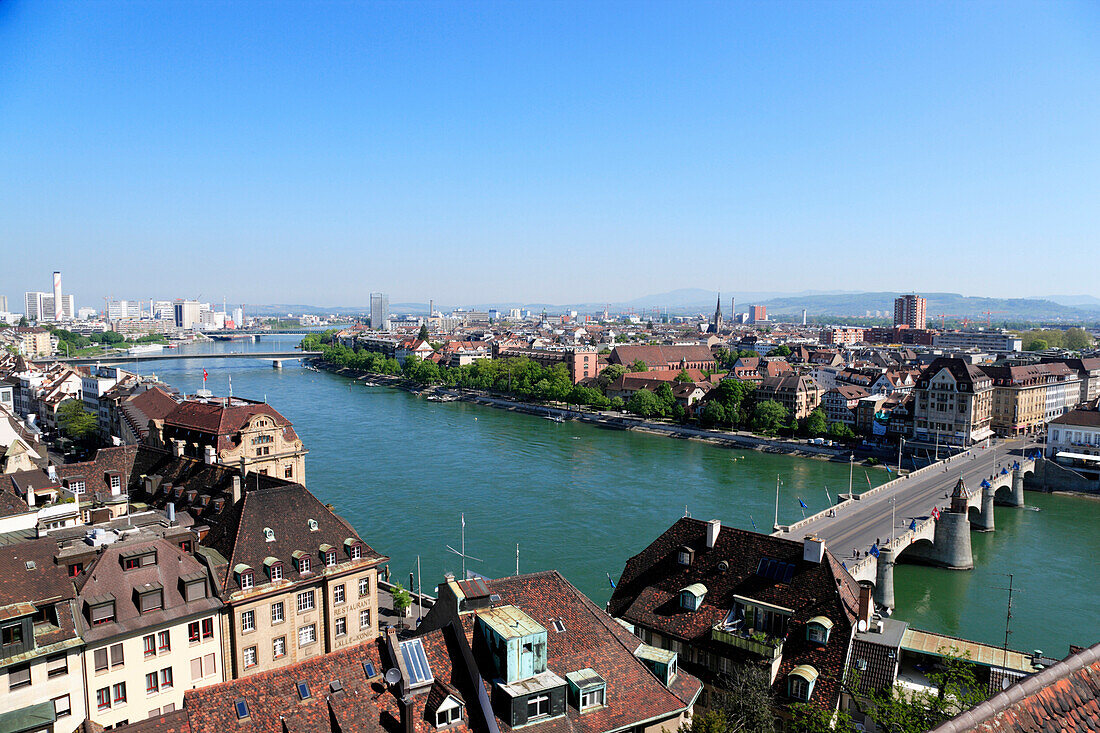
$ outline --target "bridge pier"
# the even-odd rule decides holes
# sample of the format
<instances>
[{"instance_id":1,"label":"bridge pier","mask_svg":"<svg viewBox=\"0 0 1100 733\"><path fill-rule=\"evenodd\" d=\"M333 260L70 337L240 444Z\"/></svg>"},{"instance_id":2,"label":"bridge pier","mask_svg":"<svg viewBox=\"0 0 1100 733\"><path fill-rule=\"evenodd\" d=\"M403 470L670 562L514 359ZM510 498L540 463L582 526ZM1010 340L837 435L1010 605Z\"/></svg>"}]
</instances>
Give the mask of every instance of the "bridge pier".
<instances>
[{"instance_id":1,"label":"bridge pier","mask_svg":"<svg viewBox=\"0 0 1100 733\"><path fill-rule=\"evenodd\" d=\"M889 546L880 547L876 567L876 580L874 594L874 599L878 605L893 610L895 606L894 583L895 551Z\"/></svg>"},{"instance_id":2,"label":"bridge pier","mask_svg":"<svg viewBox=\"0 0 1100 733\"><path fill-rule=\"evenodd\" d=\"M272 361L272 365L274 369L282 369L282 360L278 359L273 359Z\"/></svg>"},{"instance_id":3,"label":"bridge pier","mask_svg":"<svg viewBox=\"0 0 1100 733\"><path fill-rule=\"evenodd\" d=\"M979 515L977 520L974 524L977 531L989 532L995 530L994 521L994 500L996 488L991 485L982 489L982 495Z\"/></svg>"},{"instance_id":4,"label":"bridge pier","mask_svg":"<svg viewBox=\"0 0 1100 733\"><path fill-rule=\"evenodd\" d=\"M970 524L966 513L944 512L937 521L934 536L934 554L937 564L950 569L973 569L973 559L971 547Z\"/></svg>"},{"instance_id":5,"label":"bridge pier","mask_svg":"<svg viewBox=\"0 0 1100 733\"><path fill-rule=\"evenodd\" d=\"M1022 469L1013 469L1012 474L1011 494L1008 502L1008 506L1021 507L1025 506L1024 491L1024 477Z\"/></svg>"}]
</instances>

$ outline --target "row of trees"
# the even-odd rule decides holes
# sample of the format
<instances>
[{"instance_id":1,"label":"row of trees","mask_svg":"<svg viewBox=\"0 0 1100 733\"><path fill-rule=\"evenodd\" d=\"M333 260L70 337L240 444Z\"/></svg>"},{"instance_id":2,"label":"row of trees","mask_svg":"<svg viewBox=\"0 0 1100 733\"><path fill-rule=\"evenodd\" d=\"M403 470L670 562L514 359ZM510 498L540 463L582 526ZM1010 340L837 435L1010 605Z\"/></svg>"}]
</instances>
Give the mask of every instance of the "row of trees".
<instances>
[{"instance_id":1,"label":"row of trees","mask_svg":"<svg viewBox=\"0 0 1100 733\"><path fill-rule=\"evenodd\" d=\"M49 331L59 339L59 349L66 350L70 353L96 345L107 346L113 346L128 343L140 344L145 343L167 343L166 337L161 334L149 334L129 341L120 333L113 331L107 331L90 334L86 336L65 329L46 326Z\"/></svg>"},{"instance_id":2,"label":"row of trees","mask_svg":"<svg viewBox=\"0 0 1100 733\"><path fill-rule=\"evenodd\" d=\"M1056 329L1034 329L1021 332L1020 336L1025 350L1032 351L1040 351L1050 348L1058 348L1079 351L1091 347L1095 341L1083 328L1075 327L1064 330Z\"/></svg>"},{"instance_id":3,"label":"row of trees","mask_svg":"<svg viewBox=\"0 0 1100 733\"><path fill-rule=\"evenodd\" d=\"M546 368L527 358L479 360L469 365L453 368L409 356L402 363L376 352L350 349L333 342L335 331L306 335L301 345L304 350L323 351L323 358L330 363L371 373L403 377L421 385L433 385L495 391L534 401L554 401L605 409L624 409L643 418L671 419L684 423L690 418L684 407L676 402L673 390L675 383L693 381L686 372L681 372L672 383L661 384L656 390L640 389L624 402L620 397L607 397L608 387L625 373L645 371L645 364L611 365L603 370L592 387L573 384L566 366L560 363ZM705 427L744 429L767 435L829 436L838 439L853 438L854 434L848 426L839 423L828 424L824 413L820 408L803 420L794 420L782 404L774 400L756 400L754 383L727 379L718 384L708 395L698 421ZM727 359L747 355L742 351L738 356L722 356Z\"/></svg>"}]
</instances>

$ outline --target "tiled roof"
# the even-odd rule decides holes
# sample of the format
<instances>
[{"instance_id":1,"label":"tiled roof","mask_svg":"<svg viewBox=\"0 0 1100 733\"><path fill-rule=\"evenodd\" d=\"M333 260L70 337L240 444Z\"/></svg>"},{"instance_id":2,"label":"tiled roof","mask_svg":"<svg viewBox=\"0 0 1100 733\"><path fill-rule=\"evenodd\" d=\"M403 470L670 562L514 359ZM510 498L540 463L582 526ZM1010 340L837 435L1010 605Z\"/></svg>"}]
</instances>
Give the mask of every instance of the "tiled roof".
<instances>
[{"instance_id":1,"label":"tiled roof","mask_svg":"<svg viewBox=\"0 0 1100 733\"><path fill-rule=\"evenodd\" d=\"M975 707L933 729L933 733L961 733L967 731L998 733L1005 731L1019 731L1023 733L1045 733L1049 731L1100 731L1100 644L1096 644L1036 674L1026 678Z\"/></svg>"},{"instance_id":2,"label":"tiled roof","mask_svg":"<svg viewBox=\"0 0 1100 733\"><path fill-rule=\"evenodd\" d=\"M190 399L178 404L174 409L165 416L165 426L211 434L218 436L218 450L229 449L235 445L233 436L241 430L247 422L255 416L262 414L271 417L277 425L283 428L284 438L288 441L299 440L289 421L269 404L236 398L202 400Z\"/></svg>"},{"instance_id":3,"label":"tiled roof","mask_svg":"<svg viewBox=\"0 0 1100 733\"><path fill-rule=\"evenodd\" d=\"M783 660L775 685L776 692L786 693L785 675L798 664L812 664L820 674L810 702L834 708L840 692L839 684L858 607L858 585L830 552L821 564L803 560L803 543L723 526L712 549L706 546L707 522L683 517L639 554L629 559L610 601L609 610L612 615L694 645L711 649L711 628L724 619L734 604L734 594L794 610L783 652ZM805 641L805 622L821 614L835 623L827 645L822 648ZM794 572L789 585L756 574L762 557L794 565ZM708 588L701 607L694 612L681 608L679 598L681 589L698 582ZM689 567L678 564L678 550L685 546L694 549L694 559Z\"/></svg>"},{"instance_id":4,"label":"tiled roof","mask_svg":"<svg viewBox=\"0 0 1100 733\"><path fill-rule=\"evenodd\" d=\"M704 345L688 345L684 346L664 345L639 345L614 347L613 358L616 363L625 364L631 364L638 359L649 366L657 366L662 367L683 361L690 362L712 362L714 358L710 348Z\"/></svg>"},{"instance_id":5,"label":"tiled roof","mask_svg":"<svg viewBox=\"0 0 1100 733\"><path fill-rule=\"evenodd\" d=\"M255 571L255 582L258 587L268 581L264 573L264 559L273 556L284 563L284 579L317 578L325 568L319 547L326 544L336 548L341 569L351 562L375 564L388 559L363 543L362 560L350 561L344 543L350 538L361 541L354 529L300 484L288 483L244 492L242 499L219 513L203 518L212 526L203 543L219 552L229 561L219 578L220 585L230 593L239 590L238 579L232 576L231 570L239 564L247 565ZM310 573L304 576L299 573L293 562L293 554L298 550L310 556ZM265 538L265 529L272 530L275 540L268 542ZM309 520L316 521L317 530L310 529Z\"/></svg>"},{"instance_id":6,"label":"tiled roof","mask_svg":"<svg viewBox=\"0 0 1100 733\"><path fill-rule=\"evenodd\" d=\"M135 434L143 436L147 434L149 421L153 419L163 419L176 407L177 403L170 393L159 387L154 386L127 400L122 405L122 413Z\"/></svg>"},{"instance_id":7,"label":"tiled roof","mask_svg":"<svg viewBox=\"0 0 1100 733\"><path fill-rule=\"evenodd\" d=\"M84 604L88 599L113 596L115 603L115 622L96 626L86 626L83 638L91 642L161 623L166 620L218 609L223 605L215 598L209 584L207 597L192 601L186 601L181 577L205 572L205 567L198 559L172 542L162 539L137 535L134 539L105 546L97 558L77 580L79 612L84 613ZM150 587L155 588L158 584L162 590L162 609L142 614L138 607L137 593L141 588ZM157 554L156 564L125 570L121 558L122 554L139 549L155 550Z\"/></svg>"},{"instance_id":8,"label":"tiled roof","mask_svg":"<svg viewBox=\"0 0 1100 733\"><path fill-rule=\"evenodd\" d=\"M1065 425L1084 427L1100 427L1100 411L1094 410L1083 410L1079 409L1069 411L1051 421L1050 424Z\"/></svg>"},{"instance_id":9,"label":"tiled roof","mask_svg":"<svg viewBox=\"0 0 1100 733\"><path fill-rule=\"evenodd\" d=\"M633 654L641 642L580 592L556 571L546 571L488 581L489 592L500 597L496 605L513 605L547 630L547 668L563 678L569 673L589 668L595 670L606 682L606 703L604 707L581 714L572 705L566 707L566 716L524 726L540 733L593 733L627 728L641 723L675 715L693 703L702 688L697 678L681 670L671 687L666 688ZM451 620L446 604L438 604L424 620L423 628L434 628L437 624ZM459 617L469 642L473 647L473 632L477 611ZM477 662L486 680L496 675L490 661L478 658ZM497 725L503 731L512 730L506 721L496 718ZM553 621L559 621L565 629L556 631Z\"/></svg>"},{"instance_id":10,"label":"tiled roof","mask_svg":"<svg viewBox=\"0 0 1100 733\"><path fill-rule=\"evenodd\" d=\"M386 688L380 675L389 665L384 640L377 640L320 656L286 667L186 692L182 713L163 717L143 728L132 726L120 729L129 733L223 733L228 730L262 733L402 733L400 701ZM437 631L431 637L429 659L434 675L445 682L451 677L451 657L458 653L453 642L457 637L453 632ZM413 697L414 733L436 733L433 711L429 710L430 694L420 694ZM461 722L447 728L448 733L470 733L465 714ZM247 705L249 717L238 721L235 705L239 699ZM310 697L304 700L299 697L297 685L300 681L308 685ZM367 678L364 663L372 664L377 676ZM178 721L186 717L188 727L183 729Z\"/></svg>"}]
</instances>

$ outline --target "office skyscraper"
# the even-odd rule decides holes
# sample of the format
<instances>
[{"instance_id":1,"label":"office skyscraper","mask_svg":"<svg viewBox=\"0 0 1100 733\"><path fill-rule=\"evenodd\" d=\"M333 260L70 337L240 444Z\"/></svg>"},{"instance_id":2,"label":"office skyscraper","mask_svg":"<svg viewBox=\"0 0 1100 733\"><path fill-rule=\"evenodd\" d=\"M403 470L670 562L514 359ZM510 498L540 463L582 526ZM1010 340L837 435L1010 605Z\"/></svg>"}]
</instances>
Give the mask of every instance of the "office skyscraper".
<instances>
[{"instance_id":1,"label":"office skyscraper","mask_svg":"<svg viewBox=\"0 0 1100 733\"><path fill-rule=\"evenodd\" d=\"M371 328L378 330L383 330L387 331L390 329L389 314L389 299L387 294L383 293L371 293L370 298L370 312Z\"/></svg>"}]
</instances>

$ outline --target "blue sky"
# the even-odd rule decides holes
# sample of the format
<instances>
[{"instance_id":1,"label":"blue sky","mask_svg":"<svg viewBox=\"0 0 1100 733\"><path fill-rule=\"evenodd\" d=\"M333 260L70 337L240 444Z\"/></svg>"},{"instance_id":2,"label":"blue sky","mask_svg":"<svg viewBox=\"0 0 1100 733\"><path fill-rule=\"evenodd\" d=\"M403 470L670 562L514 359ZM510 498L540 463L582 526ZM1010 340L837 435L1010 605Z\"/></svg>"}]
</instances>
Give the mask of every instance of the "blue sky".
<instances>
[{"instance_id":1,"label":"blue sky","mask_svg":"<svg viewBox=\"0 0 1100 733\"><path fill-rule=\"evenodd\" d=\"M103 297L193 297L251 303L367 304L370 290L386 290L394 302L613 301L684 287L747 291L821 289L949 291L996 296L1099 292L1100 199L1100 5L1092 3L781 2L749 3L440 2L334 3L29 2L0 2L0 291L16 304L26 289L46 289L56 268L81 305L101 305Z\"/></svg>"}]
</instances>

